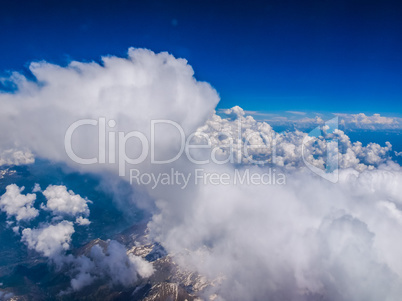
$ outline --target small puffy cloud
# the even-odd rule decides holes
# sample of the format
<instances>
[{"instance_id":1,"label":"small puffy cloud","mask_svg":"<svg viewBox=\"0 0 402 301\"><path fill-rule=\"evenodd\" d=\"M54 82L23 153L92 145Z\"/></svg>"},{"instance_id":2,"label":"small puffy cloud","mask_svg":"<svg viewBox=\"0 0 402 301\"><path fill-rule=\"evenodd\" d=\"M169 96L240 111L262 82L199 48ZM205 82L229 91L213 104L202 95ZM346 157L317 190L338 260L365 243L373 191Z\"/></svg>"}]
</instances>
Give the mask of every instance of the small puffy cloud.
<instances>
[{"instance_id":1,"label":"small puffy cloud","mask_svg":"<svg viewBox=\"0 0 402 301\"><path fill-rule=\"evenodd\" d=\"M227 115L230 118L235 119L242 118L240 117L245 115L245 114L244 110L241 107L237 106L232 107L234 108L224 110L223 113Z\"/></svg>"},{"instance_id":2,"label":"small puffy cloud","mask_svg":"<svg viewBox=\"0 0 402 301\"><path fill-rule=\"evenodd\" d=\"M47 204L44 208L47 210L52 211L53 214L58 215L63 215L74 216L81 215L88 216L90 212L87 204L89 201L76 194L70 190L68 191L66 186L60 185L49 185L43 193L47 200Z\"/></svg>"},{"instance_id":3,"label":"small puffy cloud","mask_svg":"<svg viewBox=\"0 0 402 301\"><path fill-rule=\"evenodd\" d=\"M22 231L22 241L27 245L29 249L33 249L44 256L49 257L53 257L60 256L60 254L69 249L71 241L71 236L75 231L72 222L67 221L63 221L55 225L48 225L44 227L36 229L32 229L28 228Z\"/></svg>"},{"instance_id":4,"label":"small puffy cloud","mask_svg":"<svg viewBox=\"0 0 402 301\"><path fill-rule=\"evenodd\" d=\"M34 156L30 151L26 151L11 149L6 149L8 150L0 151L0 166L5 165L22 165L31 164L35 162L35 160Z\"/></svg>"},{"instance_id":5,"label":"small puffy cloud","mask_svg":"<svg viewBox=\"0 0 402 301\"><path fill-rule=\"evenodd\" d=\"M82 218L84 217L81 216L77 217L75 222L79 225L84 226L89 225L91 222L86 218Z\"/></svg>"},{"instance_id":6,"label":"small puffy cloud","mask_svg":"<svg viewBox=\"0 0 402 301\"><path fill-rule=\"evenodd\" d=\"M42 190L39 184L37 183L36 182L32 191L32 192L36 193L34 192L41 192Z\"/></svg>"},{"instance_id":7,"label":"small puffy cloud","mask_svg":"<svg viewBox=\"0 0 402 301\"><path fill-rule=\"evenodd\" d=\"M15 234L19 234L20 227L19 226L15 226L13 227L12 228L12 229Z\"/></svg>"},{"instance_id":8,"label":"small puffy cloud","mask_svg":"<svg viewBox=\"0 0 402 301\"><path fill-rule=\"evenodd\" d=\"M14 217L18 221L24 220L27 221L31 220L39 214L38 210L33 207L33 204L36 199L36 194L28 194L24 195L20 193L24 190L24 187L19 188L16 184L11 184L6 187L6 192L1 196L0 201L0 207L1 211L6 212L8 218Z\"/></svg>"}]
</instances>

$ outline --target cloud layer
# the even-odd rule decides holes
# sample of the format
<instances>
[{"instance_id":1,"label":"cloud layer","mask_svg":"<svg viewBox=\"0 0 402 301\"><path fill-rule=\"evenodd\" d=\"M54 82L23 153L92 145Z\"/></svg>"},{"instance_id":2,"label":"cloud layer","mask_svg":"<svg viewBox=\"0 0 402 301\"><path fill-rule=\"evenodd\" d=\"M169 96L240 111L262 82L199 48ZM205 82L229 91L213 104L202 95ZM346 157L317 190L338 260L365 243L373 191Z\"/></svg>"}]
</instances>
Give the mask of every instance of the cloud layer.
<instances>
[{"instance_id":1,"label":"cloud layer","mask_svg":"<svg viewBox=\"0 0 402 301\"><path fill-rule=\"evenodd\" d=\"M401 166L388 161L392 145L352 143L343 131L322 127L320 134L310 136L297 130L277 134L268 123L257 121L238 107L225 111L225 118L212 113L220 97L210 85L194 80L192 68L185 61L164 53L156 54L144 49L129 49L128 58L104 57L102 64L73 62L66 67L41 62L31 64L30 69L36 80L31 82L17 73L12 80L19 86L17 92L0 94L0 125L15 128L12 133L0 133L1 149L27 147L37 156L66 163L80 170L95 172L105 176L111 187L118 187L118 181L108 173L117 175L118 164L76 165L67 156L64 149L64 136L69 125L81 118L115 120L109 126L108 133L117 129L124 132L138 130L150 138L150 120L167 119L181 124L186 135L196 130L195 143L203 144L208 136L218 159L224 161L232 155L234 159L223 164L208 163L203 165L204 173L233 174L238 170L248 169L259 175L272 167L286 174L286 185L188 185L185 190L176 185L153 189L148 185L131 187L138 197L129 200L149 209L152 216L149 226L151 238L163 245L181 266L199 272L215 282L201 293L207 299L214 295L215 300L327 300L331 301L364 300L399 300L402 286L401 242L399 238L402 229ZM71 284L72 290L78 290L103 277L108 279L111 284L134 285L138 277L148 277L153 273L150 264L142 259L128 254L125 247L112 240L105 246L96 244L86 256L67 255L75 229L73 219L79 225L88 224L88 201L61 186L49 186L43 193L47 199L46 209L54 215L64 217L63 222L55 219L36 228L22 229L22 242L60 266L70 266L74 272ZM32 205L36 195L23 195L15 184L1 198L2 210L18 220L31 219L37 213ZM90 128L73 137L75 151L88 159L98 154L97 129ZM305 160L318 168L325 169L331 159L339 157L339 181L336 185L311 173L305 166ZM173 167L182 173L199 168L184 157L169 165L152 165L147 161L137 167L143 172L163 172ZM156 149L169 158L178 150L178 139L173 131L165 128L156 142ZM357 124L382 124L393 125L393 121L376 115L372 117L359 115L354 117ZM226 147L233 142L248 142L253 146L247 155L234 145L232 149ZM334 157L327 158L328 140L337 140ZM139 144L127 145L130 156L138 155ZM194 152L196 158L209 157L208 149ZM323 119L305 120L305 122L322 123ZM109 158L109 148L104 157Z\"/></svg>"},{"instance_id":2,"label":"cloud layer","mask_svg":"<svg viewBox=\"0 0 402 301\"><path fill-rule=\"evenodd\" d=\"M374 131L381 130L397 130L402 128L402 118L396 116L390 117L375 113L372 115L367 115L364 113L353 114L343 113L324 113L310 112L288 111L278 114L279 113L274 113L251 111L245 111L258 120L267 122L273 126L279 126L291 128L296 128L300 130L310 129L323 124L325 119L330 119L335 117L339 117L339 123L342 129L351 130L370 130ZM222 109L217 112L222 113L226 111Z\"/></svg>"},{"instance_id":3,"label":"cloud layer","mask_svg":"<svg viewBox=\"0 0 402 301\"><path fill-rule=\"evenodd\" d=\"M341 181L334 184L305 172L288 172L286 185L234 185L230 186L210 185L200 188L192 200L192 210L187 211L185 219L181 218L168 201L161 201L159 205L161 212L154 216L151 226L156 236L171 253L176 254L179 261L184 267L191 267L221 284L206 291L205 298L215 293L227 300L262 300L268 296L272 300L397 300L401 292L402 269L398 255L402 247L398 238L402 227L401 192L397 183L402 179L400 166L391 165L359 173L349 168L340 172ZM222 172L232 173L231 168L223 168ZM255 168L254 172L263 172L262 168ZM174 218L182 222L171 223Z\"/></svg>"}]
</instances>

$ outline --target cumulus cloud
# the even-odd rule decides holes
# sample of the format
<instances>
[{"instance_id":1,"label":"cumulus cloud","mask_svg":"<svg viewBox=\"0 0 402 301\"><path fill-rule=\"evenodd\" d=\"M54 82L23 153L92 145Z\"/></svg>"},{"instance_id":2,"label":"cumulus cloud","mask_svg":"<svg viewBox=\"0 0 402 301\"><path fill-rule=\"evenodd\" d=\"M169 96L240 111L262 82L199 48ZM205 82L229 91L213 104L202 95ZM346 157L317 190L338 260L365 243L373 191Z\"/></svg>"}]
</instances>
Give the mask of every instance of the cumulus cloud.
<instances>
[{"instance_id":1,"label":"cumulus cloud","mask_svg":"<svg viewBox=\"0 0 402 301\"><path fill-rule=\"evenodd\" d=\"M397 183L402 179L401 169L396 166L385 166L375 170L367 170L362 173L349 169L340 171L340 182L334 185L305 171L294 171L287 174L286 185L234 185L226 186L209 184L200 188L192 200L193 208L186 212L186 219L181 219L167 201L159 201L160 214L155 215L151 224L155 236L172 254L176 254L177 261L185 267L191 267L219 283L205 292L206 299L213 294L217 294L226 300L302 300L397 300L401 292L402 268L398 254L402 247L398 239L401 229L400 218L401 192ZM234 173L233 169L227 166L219 168L221 173ZM265 172L261 167L255 167L254 172ZM216 166L205 172L218 171ZM182 222L172 223L173 218Z\"/></svg>"},{"instance_id":2,"label":"cumulus cloud","mask_svg":"<svg viewBox=\"0 0 402 301\"><path fill-rule=\"evenodd\" d=\"M97 279L103 279L113 284L127 286L133 285L138 280L138 276L146 278L152 275L153 271L152 264L141 258L128 253L125 247L116 241L109 241L105 247L96 244L87 255L75 256L65 254L71 248L72 236L75 232L74 225L71 221L64 220L55 224L44 223L37 228L26 228L21 231L21 241L26 244L28 248L34 250L43 256L49 258L49 264L55 264L59 269L66 268L73 276L71 282L71 290L77 291L91 284ZM88 201L70 191L64 186L49 185L43 193L48 200L45 209L57 215L77 216L74 222L81 226L89 225L90 221L82 216L89 215ZM31 206L36 198L35 194L22 195L23 188L19 188L16 184L8 185L6 192L1 199L1 208L10 216L16 216L17 221L22 220L30 220L38 215L38 211ZM20 227L16 226L12 228L16 234L20 234ZM35 185L35 190L40 191L39 185Z\"/></svg>"},{"instance_id":3,"label":"cumulus cloud","mask_svg":"<svg viewBox=\"0 0 402 301\"><path fill-rule=\"evenodd\" d=\"M71 241L71 236L75 231L72 222L67 221L63 221L55 225L47 225L40 228L36 229L27 228L22 231L22 240L29 248L34 250L43 255L43 256L55 258L61 254L65 251L69 249Z\"/></svg>"},{"instance_id":4,"label":"cumulus cloud","mask_svg":"<svg viewBox=\"0 0 402 301\"><path fill-rule=\"evenodd\" d=\"M36 199L36 194L20 194L24 189L24 187L19 188L16 184L11 184L6 187L6 192L1 196L0 201L0 210L6 213L8 218L15 217L17 222L22 221L28 221L33 219L38 216L39 213L38 210L33 207L33 204Z\"/></svg>"},{"instance_id":5,"label":"cumulus cloud","mask_svg":"<svg viewBox=\"0 0 402 301\"><path fill-rule=\"evenodd\" d=\"M0 150L0 166L7 165L25 165L34 163L35 161L34 155L29 151L25 151L12 149L8 149L3 151Z\"/></svg>"},{"instance_id":6,"label":"cumulus cloud","mask_svg":"<svg viewBox=\"0 0 402 301\"><path fill-rule=\"evenodd\" d=\"M64 140L67 128L79 119L91 119L97 121L100 127L99 117L106 118L106 136L109 140L109 133L119 131L126 133L134 130L144 134L150 140L151 119L170 120L179 124L186 133L195 131L212 114L219 99L217 92L207 83L197 81L194 77L194 72L185 59L177 59L167 53L156 53L143 49L130 49L126 58L110 56L104 57L100 64L94 62L88 63L72 62L65 67L43 62L32 63L29 68L32 74L33 82L20 74L15 74L10 79L17 88L13 93L4 92L0 94L0 126L14 130L0 133L0 149L13 149L19 146L28 148L37 156L54 161L61 161L79 170L94 172L118 174L118 165L112 164L80 165L72 161L66 153ZM55 225L44 225L36 229L27 228L22 231L22 240L32 249L59 262L64 262L66 255L56 255L62 253L70 246L71 235L74 231L73 222L63 221ZM64 187L52 186L43 192L47 199L46 208L59 215L79 215L76 220L77 224L87 224L89 220L82 218L88 214L87 206L81 197L70 192ZM121 271L124 276L138 268L137 274L145 276L151 272L140 259L131 255L125 257L113 243L111 249L96 253L97 257L91 261L109 270L110 277ZM99 156L99 148L97 136L98 128L94 126L84 126L72 136L72 148L81 158L90 158ZM177 152L177 142L180 138L175 129L162 127L154 148L169 158ZM126 149L130 157L136 157L142 146L132 138L133 143L128 143ZM71 283L77 287L86 281L91 282L90 275L83 273L78 280ZM141 170L151 170L149 163L143 163ZM108 161L111 156L108 146L104 155ZM130 276L126 280L118 278L119 283L132 280L134 276ZM122 263L118 265L118 258Z\"/></svg>"},{"instance_id":7,"label":"cumulus cloud","mask_svg":"<svg viewBox=\"0 0 402 301\"><path fill-rule=\"evenodd\" d=\"M32 192L36 193L37 192L41 192L42 190L39 184L37 183L35 183L34 187L32 191Z\"/></svg>"},{"instance_id":8,"label":"cumulus cloud","mask_svg":"<svg viewBox=\"0 0 402 301\"><path fill-rule=\"evenodd\" d=\"M187 198L181 199L178 194L164 196L155 201L159 212L155 213L150 224L153 238L160 242L185 269L190 267L211 279L215 283L204 291L204 297L218 296L224 300L320 300L397 300L402 288L402 269L397 254L402 245L395 242L401 229L400 218L402 201L397 183L402 179L402 171L399 165L388 161L392 147L388 142L384 147L372 142L365 146L358 142L352 143L347 135L341 130L323 126L319 135L309 135L299 131L276 133L268 123L257 121L238 107L225 111L227 118L214 115L197 132L193 142L206 145L209 139L221 162L233 156L233 164L219 164L211 163L203 166L204 175L213 174L235 176L237 170L249 170L253 173L262 174L273 168L286 175L286 185L255 185L251 183L216 185L210 182L190 188L190 205ZM327 140L337 140L336 155L339 159L339 182L335 185L322 178L314 176L304 165L302 150L304 145L306 159L316 166L325 169ZM247 157L238 145L247 142L256 148L250 148ZM201 159L205 153L193 153ZM184 205L186 210L177 210ZM262 160L269 164L259 164Z\"/></svg>"},{"instance_id":9,"label":"cumulus cloud","mask_svg":"<svg viewBox=\"0 0 402 301\"><path fill-rule=\"evenodd\" d=\"M54 264L61 270L62 268L67 269L72 276L71 283L71 290L78 291L84 287L90 285L96 280L100 280L107 281L114 285L120 285L127 286L134 285L139 276L145 278L150 277L154 271L152 264L140 257L128 253L125 247L116 241L112 240L107 242L105 247L95 244L87 255L75 256L70 254L66 256L66 251L70 249L73 234L75 230L72 222L64 220L55 225L47 224L35 229L27 228L22 231L21 241L25 243L29 249L31 249L50 259L49 263ZM86 219L81 219L79 224L84 225L90 222Z\"/></svg>"},{"instance_id":10,"label":"cumulus cloud","mask_svg":"<svg viewBox=\"0 0 402 301\"><path fill-rule=\"evenodd\" d=\"M81 197L80 195L76 195L73 191L70 190L68 191L66 186L60 185L49 185L43 193L47 200L46 206L43 208L50 211L56 215L63 215L74 216L81 215L88 216L90 212L87 203L90 201ZM81 223L86 221L80 219Z\"/></svg>"},{"instance_id":11,"label":"cumulus cloud","mask_svg":"<svg viewBox=\"0 0 402 301\"><path fill-rule=\"evenodd\" d=\"M205 144L205 140L210 141L212 147L216 149L215 154L220 162L228 161L240 164L269 164L290 169L305 167L305 160L320 168L325 169L327 150L327 140L338 140L338 146L336 150L339 160L339 168L354 168L360 171L378 166L389 159L392 147L389 142L383 147L373 142L365 146L358 142L352 143L347 135L339 129L335 129L330 133L323 128L319 135L311 135L297 130L277 133L268 123L256 121L252 116L246 115L240 107L225 110L226 118L215 115L208 120L205 125L198 129L194 143Z\"/></svg>"},{"instance_id":12,"label":"cumulus cloud","mask_svg":"<svg viewBox=\"0 0 402 301\"><path fill-rule=\"evenodd\" d=\"M90 119L98 121L100 117L115 121L115 128L105 124L107 133L119 131L126 133L137 130L150 140L151 119L168 120L178 123L183 129L185 133L192 132L210 116L219 100L218 94L209 84L195 80L193 70L184 59L177 59L165 52L156 54L150 50L140 49L129 49L127 58L108 56L102 58L102 63L84 63L73 61L66 68L45 62L36 62L29 66L35 81L30 81L22 75L14 75L11 79L18 89L14 93L0 93L0 127L5 128L13 128L13 132L3 131L0 135L0 146L5 149L20 145L28 148L36 155L52 160L61 161L82 170L99 172L105 170L117 173L117 164L80 165L74 162L67 155L64 144L66 130L75 122L82 119ZM74 132L72 139L72 145L74 152L83 158L98 157L99 152L98 137L98 127L87 125ZM159 126L163 135L158 135L154 149L163 151L161 155L171 158L177 153L177 142L180 138L175 128ZM126 144L127 153L133 158L138 157L142 147L139 141ZM105 158L109 159L109 148L105 147Z\"/></svg>"},{"instance_id":13,"label":"cumulus cloud","mask_svg":"<svg viewBox=\"0 0 402 301\"><path fill-rule=\"evenodd\" d=\"M77 217L75 222L79 225L84 226L89 225L91 222L86 218L82 218L84 217L81 216Z\"/></svg>"}]
</instances>

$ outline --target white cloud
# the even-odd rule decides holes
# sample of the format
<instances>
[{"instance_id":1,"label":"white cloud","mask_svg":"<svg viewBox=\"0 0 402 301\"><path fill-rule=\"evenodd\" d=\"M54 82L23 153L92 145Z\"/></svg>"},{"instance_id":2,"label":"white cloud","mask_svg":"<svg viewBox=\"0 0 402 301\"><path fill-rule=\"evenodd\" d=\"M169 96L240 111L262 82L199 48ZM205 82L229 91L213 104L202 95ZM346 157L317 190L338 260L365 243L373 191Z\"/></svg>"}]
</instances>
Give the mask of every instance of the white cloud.
<instances>
[{"instance_id":1,"label":"white cloud","mask_svg":"<svg viewBox=\"0 0 402 301\"><path fill-rule=\"evenodd\" d=\"M391 146L388 142L384 147L374 143L363 146L361 142L352 143L344 131L322 132L321 136L306 138L307 134L297 131L281 133L275 133L269 124L255 121L251 116L246 116L240 108L226 111L228 119L215 115L198 130L198 142L202 143L205 134L212 138L212 146L219 146L221 159L228 157L229 137L243 141L250 137L251 144L264 146L250 151L253 159L272 158L272 144L276 144L276 171L286 172L286 185L202 185L192 187L183 194L178 191L158 198L156 202L158 210L150 224L151 236L160 242L183 268L192 268L214 281L215 285L206 289L203 295L206 299L215 294L226 300L304 300L321 299L338 301L343 300L396 300L402 292L402 266L399 262L398 252L402 249L402 244L396 243L402 225L399 221L402 200L398 182L402 180L402 171L399 165L388 161ZM305 142L308 159L318 167L324 168L326 156L326 139L338 139L337 155L339 159L340 181L334 184L313 175L304 166L301 154L301 145ZM262 174L270 167L257 167L234 146L234 157L241 155L234 165L228 164L221 165L211 164L204 166L204 173L230 174L233 179L236 168L250 168L253 172ZM241 132L239 136L239 119Z\"/></svg>"},{"instance_id":2,"label":"white cloud","mask_svg":"<svg viewBox=\"0 0 402 301\"><path fill-rule=\"evenodd\" d=\"M18 88L14 93L0 93L0 128L13 128L13 131L1 131L0 136L0 149L11 149L17 146L25 147L40 157L63 162L79 170L94 172L117 174L117 164L110 164L87 166L76 164L67 156L64 146L64 139L67 128L74 122L80 119L96 119L104 116L107 121L112 119L116 121L116 127L112 129L107 126L107 131L116 131L129 132L135 130L141 132L149 139L151 119L166 119L174 121L181 125L186 133L193 132L212 114L220 97L209 84L195 80L193 70L184 59L177 59L167 53L156 54L151 51L143 49L130 49L127 58L109 56L102 58L102 64L73 62L66 67L62 67L44 62L32 63L29 68L36 81L27 80L24 76L16 74L12 79ZM25 229L22 233L24 242L32 249L59 262L63 262L68 257L62 253L70 246L71 235L74 231L72 222L63 221L56 225L49 225L36 229ZM117 277L116 283L131 283L137 273L145 277L150 274L149 265L132 255L126 255L113 249L98 252L96 261L99 266L108 270L108 277ZM52 186L43 192L48 199L46 208L57 214L63 214L86 216L88 211L81 197L68 192L66 188ZM97 139L91 139L98 132L97 128L89 126L81 131L77 131L73 137L73 147L75 152L83 157L89 158L98 155ZM156 150L163 150L163 155L171 156L177 152L178 132L169 129L162 131L157 141ZM77 288L91 281L91 274L85 274L73 285ZM135 157L139 149L138 143L127 144L127 152ZM139 167L143 170L152 169L148 162ZM77 223L86 222L78 217ZM121 279L120 272L127 277ZM109 154L107 148L106 159Z\"/></svg>"},{"instance_id":3,"label":"white cloud","mask_svg":"<svg viewBox=\"0 0 402 301\"><path fill-rule=\"evenodd\" d=\"M353 119L351 122L357 123L368 124L392 124L397 123L395 119L394 118L384 117L379 115L381 114L373 114L372 116L368 116L363 113L359 113L361 114L353 115Z\"/></svg>"},{"instance_id":4,"label":"white cloud","mask_svg":"<svg viewBox=\"0 0 402 301\"><path fill-rule=\"evenodd\" d=\"M20 227L19 226L15 226L13 227L12 228L12 229L15 234L19 234Z\"/></svg>"},{"instance_id":5,"label":"white cloud","mask_svg":"<svg viewBox=\"0 0 402 301\"><path fill-rule=\"evenodd\" d=\"M112 129L107 126L107 131L115 131L130 132L135 130L144 134L149 140L151 120L158 119L167 119L179 123L186 133L192 132L210 116L219 100L218 94L209 84L195 80L193 70L184 59L177 59L165 52L157 54L148 50L130 48L126 59L110 56L102 58L102 65L93 62L89 63L71 62L67 67L63 67L44 62L31 63L30 69L36 81L30 81L21 75L12 78L18 89L15 93L0 93L0 128L13 128L12 133L5 131L0 132L0 147L5 149L20 145L28 148L38 156L52 160L64 162L80 170L100 172L106 170L117 173L117 164L82 165L74 163L66 154L64 140L67 128L76 121L82 119L93 119L97 120L101 117L116 120L116 127ZM98 129L94 126L86 126L75 132L73 138L73 149L82 158L92 158L98 154L97 140L88 138L97 135ZM177 153L177 144L171 143L180 139L177 131L167 128L157 139L156 150L164 149L162 155L171 156ZM138 143L127 143L127 153L137 156L141 147ZM106 148L106 158L110 155ZM148 168L145 163L142 168Z\"/></svg>"},{"instance_id":6,"label":"white cloud","mask_svg":"<svg viewBox=\"0 0 402 301\"><path fill-rule=\"evenodd\" d=\"M87 256L83 255L78 257L74 257L70 255L64 258L64 262L74 266L73 274L75 274L71 281L71 290L78 291L91 284L97 279L105 280L114 285L122 285L127 287L135 285L139 277L146 278L150 277L154 271L152 264L140 257L131 254L127 254L126 248L121 244L116 241L112 240L107 242L106 246L102 247L98 244L94 245Z\"/></svg>"},{"instance_id":7,"label":"white cloud","mask_svg":"<svg viewBox=\"0 0 402 301\"><path fill-rule=\"evenodd\" d=\"M331 119L335 116L339 116L339 124L346 130L353 130L360 129L377 130L400 129L402 128L402 118L398 117L386 117L376 113L370 116L363 113L354 114L338 113L312 113L293 111L286 111L283 113L261 114L255 111L244 111L248 114L254 117L258 120L262 120L267 122L273 126L279 126L289 128L289 129L296 128L300 130L307 130L323 123L323 118L327 119ZM264 114L266 118L262 118Z\"/></svg>"},{"instance_id":8,"label":"white cloud","mask_svg":"<svg viewBox=\"0 0 402 301\"><path fill-rule=\"evenodd\" d=\"M27 228L22 231L22 241L26 243L29 248L34 250L43 255L43 256L55 258L60 256L65 251L69 249L71 241L71 236L75 231L72 222L63 221L55 225L47 225L37 229L33 229Z\"/></svg>"},{"instance_id":9,"label":"white cloud","mask_svg":"<svg viewBox=\"0 0 402 301\"><path fill-rule=\"evenodd\" d=\"M36 193L37 192L41 192L42 190L39 184L37 183L35 183L34 187L32 191L32 192Z\"/></svg>"},{"instance_id":10,"label":"white cloud","mask_svg":"<svg viewBox=\"0 0 402 301\"><path fill-rule=\"evenodd\" d=\"M79 225L84 226L89 225L91 222L86 218L82 218L84 217L81 216L77 217L75 222Z\"/></svg>"},{"instance_id":11,"label":"white cloud","mask_svg":"<svg viewBox=\"0 0 402 301\"><path fill-rule=\"evenodd\" d=\"M137 280L137 274L144 278L149 277L153 274L153 269L152 264L139 257L132 254L127 254L127 251L125 247L116 241L111 240L106 249L102 249L98 244L94 246L91 251L90 258L94 261L96 266L111 279L112 283L126 286L133 285Z\"/></svg>"},{"instance_id":12,"label":"white cloud","mask_svg":"<svg viewBox=\"0 0 402 301\"><path fill-rule=\"evenodd\" d=\"M386 117L379 114L373 114L371 117L363 113L355 114L347 114L339 113L334 115L340 116L341 121L339 122L349 128L368 129L376 130L377 129L394 129L402 127L401 119L396 117Z\"/></svg>"},{"instance_id":13,"label":"white cloud","mask_svg":"<svg viewBox=\"0 0 402 301\"><path fill-rule=\"evenodd\" d=\"M38 210L33 207L33 204L36 199L36 194L28 194L24 195L20 193L24 190L24 187L19 188L16 184L11 184L6 187L6 192L1 196L0 201L0 207L1 211L6 212L8 218L15 217L17 221L25 220L26 221L32 220L34 218L39 214Z\"/></svg>"},{"instance_id":14,"label":"white cloud","mask_svg":"<svg viewBox=\"0 0 402 301\"><path fill-rule=\"evenodd\" d=\"M4 300L5 301L9 300L13 300L14 294L12 292L8 292L6 291L0 290L0 300Z\"/></svg>"},{"instance_id":15,"label":"white cloud","mask_svg":"<svg viewBox=\"0 0 402 301\"><path fill-rule=\"evenodd\" d=\"M74 194L71 190L67 191L67 187L62 185L49 185L43 193L47 200L47 203L45 209L51 211L56 215L67 215L72 216L81 215L88 216L90 212L87 204L88 200L83 198L79 195Z\"/></svg>"},{"instance_id":16,"label":"white cloud","mask_svg":"<svg viewBox=\"0 0 402 301\"><path fill-rule=\"evenodd\" d=\"M0 166L7 165L25 165L34 163L35 161L34 155L29 151L26 151L11 149L1 151L0 149Z\"/></svg>"},{"instance_id":17,"label":"white cloud","mask_svg":"<svg viewBox=\"0 0 402 301\"><path fill-rule=\"evenodd\" d=\"M347 169L341 171L341 182L334 184L313 176L306 171L293 171L287 174L287 185L208 185L200 187L192 197L191 207L183 213L168 199L159 201L160 214L154 216L151 226L153 233L183 267L191 267L212 279L221 279L220 284L207 290L204 297L216 293L226 300L313 300L319 298L326 300L397 300L402 292L402 265L399 259L402 248L399 237L402 226L399 220L402 192L398 182L402 180L402 170L395 166L385 166L378 169L360 173ZM231 166L219 167L213 166L205 172L216 171L234 173ZM392 204L380 209L385 198ZM262 173L265 169L255 167L253 171ZM390 214L384 214L385 208Z\"/></svg>"},{"instance_id":18,"label":"white cloud","mask_svg":"<svg viewBox=\"0 0 402 301\"><path fill-rule=\"evenodd\" d=\"M77 291L88 285L92 284L95 279L103 279L113 284L127 286L133 285L138 280L138 276L145 278L150 277L154 271L152 264L142 258L132 254L128 254L126 248L121 244L114 240L108 241L105 249L97 244L93 246L87 256L83 255L76 257L70 254L66 256L66 252L70 247L73 233L75 232L73 223L69 221L64 220L54 225L47 224L35 229L28 228L23 230L21 240L31 249L50 259L50 263L55 264L59 267L68 268L69 273L73 275L71 281L71 290ZM80 224L85 225L88 220L81 218Z\"/></svg>"},{"instance_id":19,"label":"white cloud","mask_svg":"<svg viewBox=\"0 0 402 301\"><path fill-rule=\"evenodd\" d=\"M286 111L286 113L288 113L296 115L306 115L306 112L296 111Z\"/></svg>"},{"instance_id":20,"label":"white cloud","mask_svg":"<svg viewBox=\"0 0 402 301\"><path fill-rule=\"evenodd\" d=\"M193 140L203 145L206 135L210 139L212 146L218 148L216 154L221 162L230 157L231 153L229 146L233 147L233 158L236 163L250 164L260 161L291 169L304 167L305 165L302 154L304 151L304 158L317 167L324 168L327 154L327 147L326 140L335 139L339 141L338 155L340 168L354 168L360 171L383 163L389 159L392 146L388 143L383 147L373 142L364 147L360 142L351 143L350 138L342 131L335 129L332 134L322 132L318 137L309 137L306 133L299 131L291 131L276 133L268 123L256 121L253 117L245 115L244 111L239 106L225 111L229 118L225 118L215 115L207 121L205 125L199 128L197 132L198 140ZM323 124L323 120L316 119L317 123Z\"/></svg>"},{"instance_id":21,"label":"white cloud","mask_svg":"<svg viewBox=\"0 0 402 301\"><path fill-rule=\"evenodd\" d=\"M88 257L84 256L75 257L69 256L67 258L67 262L72 262L75 267L75 271L76 275L70 280L71 286L72 291L78 291L87 286L93 283L97 276L93 274L96 269L94 262L89 259Z\"/></svg>"}]
</instances>

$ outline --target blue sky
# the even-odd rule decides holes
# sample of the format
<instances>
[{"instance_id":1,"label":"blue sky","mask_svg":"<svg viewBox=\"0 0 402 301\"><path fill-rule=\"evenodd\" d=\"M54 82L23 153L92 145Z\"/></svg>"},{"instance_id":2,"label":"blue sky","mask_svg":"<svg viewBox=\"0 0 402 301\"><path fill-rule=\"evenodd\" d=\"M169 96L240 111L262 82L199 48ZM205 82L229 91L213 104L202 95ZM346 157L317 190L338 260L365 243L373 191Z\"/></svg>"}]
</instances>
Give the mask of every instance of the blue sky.
<instances>
[{"instance_id":1,"label":"blue sky","mask_svg":"<svg viewBox=\"0 0 402 301\"><path fill-rule=\"evenodd\" d=\"M386 115L402 115L402 10L401 1L352 1L116 1L33 1L15 1L3 4L0 13L0 28L2 44L0 48L0 69L3 76L9 70L23 70L31 60L43 60L65 65L71 60L99 60L100 56L107 54L124 56L129 46L150 48L155 51L168 51L176 56L186 58L195 70L197 79L208 81L218 90L222 99L218 107L223 108L239 105L247 110L280 111L288 110L318 112L379 113Z\"/></svg>"}]
</instances>

